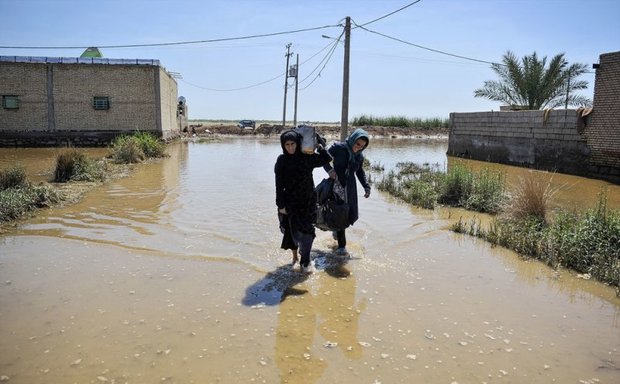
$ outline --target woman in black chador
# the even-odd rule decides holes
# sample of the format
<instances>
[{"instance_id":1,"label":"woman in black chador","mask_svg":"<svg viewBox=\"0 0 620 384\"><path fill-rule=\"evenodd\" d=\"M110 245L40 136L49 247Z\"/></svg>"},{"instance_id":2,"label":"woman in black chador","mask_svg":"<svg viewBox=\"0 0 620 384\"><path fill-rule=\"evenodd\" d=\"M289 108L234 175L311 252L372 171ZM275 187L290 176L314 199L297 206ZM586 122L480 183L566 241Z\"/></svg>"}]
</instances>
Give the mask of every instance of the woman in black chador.
<instances>
[{"instance_id":1,"label":"woman in black chador","mask_svg":"<svg viewBox=\"0 0 620 384\"><path fill-rule=\"evenodd\" d=\"M315 235L314 222L316 218L316 196L314 189L313 169L324 166L331 161L331 157L324 148L325 141L317 135L317 152L310 154L304 154L301 150L302 136L291 129L282 133L280 137L283 154L279 155L275 165L276 203L280 219L280 225L283 232L283 237L281 245L281 249L291 249L293 253L293 266L297 261L299 251L301 272L313 272L313 267L310 261L310 252Z\"/></svg>"}]
</instances>

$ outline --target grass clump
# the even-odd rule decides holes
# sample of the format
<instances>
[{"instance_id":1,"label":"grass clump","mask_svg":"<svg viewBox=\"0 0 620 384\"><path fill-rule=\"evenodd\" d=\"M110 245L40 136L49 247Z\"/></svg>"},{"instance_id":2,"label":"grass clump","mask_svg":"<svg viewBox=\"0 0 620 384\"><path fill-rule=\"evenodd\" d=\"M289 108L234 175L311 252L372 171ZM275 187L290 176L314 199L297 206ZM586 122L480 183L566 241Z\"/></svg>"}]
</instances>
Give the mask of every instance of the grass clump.
<instances>
[{"instance_id":1,"label":"grass clump","mask_svg":"<svg viewBox=\"0 0 620 384\"><path fill-rule=\"evenodd\" d=\"M433 118L410 118L403 116L397 116L379 117L371 115L360 115L352 120L351 124L355 126L372 126L395 127L413 128L426 130L435 129L447 129L449 126L449 119Z\"/></svg>"},{"instance_id":2,"label":"grass clump","mask_svg":"<svg viewBox=\"0 0 620 384\"><path fill-rule=\"evenodd\" d=\"M17 188L25 186L28 184L26 173L24 167L15 166L5 170L0 171L0 191L5 190L11 188Z\"/></svg>"},{"instance_id":3,"label":"grass clump","mask_svg":"<svg viewBox=\"0 0 620 384\"><path fill-rule=\"evenodd\" d=\"M152 134L147 132L138 132L132 135L120 135L113 140L110 147L111 156L116 163L128 164L141 162L147 158L161 157L165 157L165 144Z\"/></svg>"},{"instance_id":4,"label":"grass clump","mask_svg":"<svg viewBox=\"0 0 620 384\"><path fill-rule=\"evenodd\" d=\"M398 163L397 167L398 171L390 171L377 186L381 189L411 204L430 209L434 208L437 203L481 212L494 213L499 211L502 204L506 199L505 188L505 178L498 172L494 172L484 169L478 173L459 165L455 166L446 173L438 171L437 166L433 167L428 164L420 165L412 163Z\"/></svg>"},{"instance_id":5,"label":"grass clump","mask_svg":"<svg viewBox=\"0 0 620 384\"><path fill-rule=\"evenodd\" d=\"M86 156L86 154L76 149L70 149L63 152L57 156L53 182L82 181L104 181L106 177L106 163L102 161L97 161Z\"/></svg>"},{"instance_id":6,"label":"grass clump","mask_svg":"<svg viewBox=\"0 0 620 384\"><path fill-rule=\"evenodd\" d=\"M611 211L607 207L606 191L601 191L597 207L582 213L558 209L551 213L550 202L556 190L551 187L551 179L545 180L533 173L524 178L508 193L504 175L484 169L476 173L460 165L453 166L447 173L437 172L427 165L421 166L410 163L399 163L396 171L389 171L376 186L380 189L411 204L431 209L438 203L496 215L487 228L483 228L480 221L473 219L468 222L460 220L451 227L453 231L479 237L489 242L512 250L524 256L538 259L555 268L562 266L596 279L602 282L620 287L620 210Z\"/></svg>"},{"instance_id":7,"label":"grass clump","mask_svg":"<svg viewBox=\"0 0 620 384\"><path fill-rule=\"evenodd\" d=\"M18 219L37 208L49 207L61 201L62 196L49 186L34 186L27 180L25 170L20 167L12 167L8 169L0 171L0 223Z\"/></svg>"},{"instance_id":8,"label":"grass clump","mask_svg":"<svg viewBox=\"0 0 620 384\"><path fill-rule=\"evenodd\" d=\"M466 167L457 164L449 170L441 180L439 187L439 191L438 202L451 206L460 207L470 210L487 213L495 213L500 212L502 204L506 199L505 177L499 172L494 172L488 169L483 169L476 173Z\"/></svg>"},{"instance_id":9,"label":"grass clump","mask_svg":"<svg viewBox=\"0 0 620 384\"><path fill-rule=\"evenodd\" d=\"M502 214L495 218L487 230L482 228L478 222L463 223L461 220L451 228L456 232L465 233L480 237L493 244L502 246L527 257L538 259L555 268L565 267L608 284L620 287L620 210L610 211L606 205L606 191L601 191L597 207L580 213L563 209L556 212L550 218L548 201L551 194L549 185L532 180L525 179ZM531 197L531 201L527 201L526 196Z\"/></svg>"}]
</instances>

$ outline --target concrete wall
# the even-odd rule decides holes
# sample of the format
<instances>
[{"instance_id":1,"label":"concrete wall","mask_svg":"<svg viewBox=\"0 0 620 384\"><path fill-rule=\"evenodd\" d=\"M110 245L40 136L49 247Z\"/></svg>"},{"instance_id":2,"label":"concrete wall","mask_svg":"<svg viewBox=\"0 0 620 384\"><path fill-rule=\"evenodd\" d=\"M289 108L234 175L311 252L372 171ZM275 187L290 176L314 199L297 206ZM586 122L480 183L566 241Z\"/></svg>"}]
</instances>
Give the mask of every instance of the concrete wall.
<instances>
[{"instance_id":1,"label":"concrete wall","mask_svg":"<svg viewBox=\"0 0 620 384\"><path fill-rule=\"evenodd\" d=\"M600 67L596 71L595 93L592 113L584 117L579 110L523 111L478 112L472 113L451 113L450 118L450 129L448 155L506 164L521 166L606 180L620 185L620 52L600 56Z\"/></svg>"},{"instance_id":2,"label":"concrete wall","mask_svg":"<svg viewBox=\"0 0 620 384\"><path fill-rule=\"evenodd\" d=\"M58 62L59 58L45 58L29 61L18 57L16 61L0 60L0 95L18 95L20 102L19 109L0 109L0 145L36 145L37 140L43 145L53 145L55 136L79 144L86 142L91 143L99 136L102 145L116 134L138 130L151 132L166 139L180 134L176 120L177 83L161 66L150 64L108 59L105 63L82 62L81 58L72 63ZM110 110L96 110L93 106L94 96L109 97Z\"/></svg>"}]
</instances>

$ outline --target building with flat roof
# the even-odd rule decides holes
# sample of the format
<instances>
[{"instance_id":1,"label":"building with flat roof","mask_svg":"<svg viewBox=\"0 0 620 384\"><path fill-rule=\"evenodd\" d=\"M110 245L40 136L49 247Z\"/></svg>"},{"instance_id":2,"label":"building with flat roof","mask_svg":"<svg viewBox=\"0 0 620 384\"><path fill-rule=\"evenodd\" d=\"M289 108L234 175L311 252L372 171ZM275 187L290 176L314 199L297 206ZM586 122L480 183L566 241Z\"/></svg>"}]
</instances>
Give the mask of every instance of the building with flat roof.
<instances>
[{"instance_id":1,"label":"building with flat roof","mask_svg":"<svg viewBox=\"0 0 620 384\"><path fill-rule=\"evenodd\" d=\"M176 80L157 60L129 59L113 59L97 57L66 58L62 57L44 57L0 56L0 146L50 146L68 144L76 146L88 146L105 145L117 135L136 131L150 132L166 140L179 136L187 120L187 107L179 108L177 84Z\"/></svg>"}]
</instances>

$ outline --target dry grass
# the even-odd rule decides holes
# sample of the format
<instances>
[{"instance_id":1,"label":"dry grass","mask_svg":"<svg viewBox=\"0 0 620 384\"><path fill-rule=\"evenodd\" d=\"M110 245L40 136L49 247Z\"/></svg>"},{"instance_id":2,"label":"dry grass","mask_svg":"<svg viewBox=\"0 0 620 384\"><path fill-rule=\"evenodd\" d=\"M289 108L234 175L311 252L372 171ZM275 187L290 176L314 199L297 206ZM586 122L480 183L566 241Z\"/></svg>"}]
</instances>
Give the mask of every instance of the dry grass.
<instances>
[{"instance_id":1,"label":"dry grass","mask_svg":"<svg viewBox=\"0 0 620 384\"><path fill-rule=\"evenodd\" d=\"M542 222L548 222L549 202L559 189L551 186L552 176L547 176L539 173L529 172L527 176L520 178L519 182L511 193L502 210L504 214L514 219L519 220L529 218L537 219Z\"/></svg>"}]
</instances>

